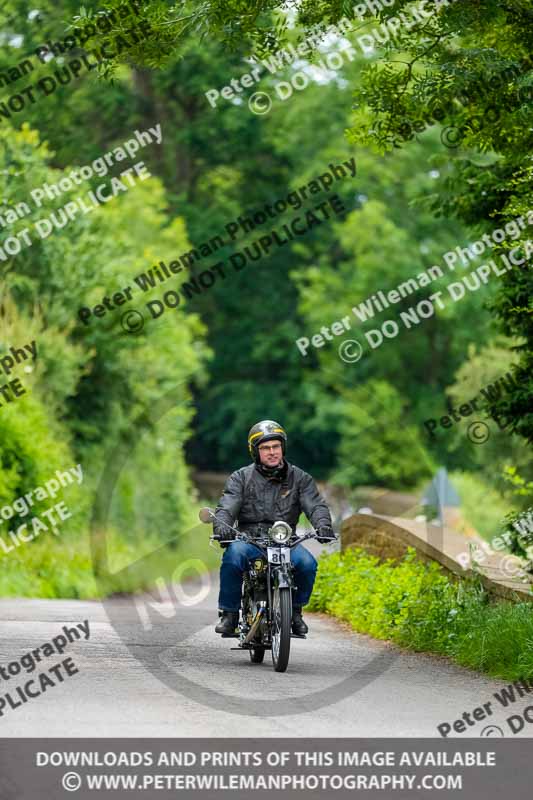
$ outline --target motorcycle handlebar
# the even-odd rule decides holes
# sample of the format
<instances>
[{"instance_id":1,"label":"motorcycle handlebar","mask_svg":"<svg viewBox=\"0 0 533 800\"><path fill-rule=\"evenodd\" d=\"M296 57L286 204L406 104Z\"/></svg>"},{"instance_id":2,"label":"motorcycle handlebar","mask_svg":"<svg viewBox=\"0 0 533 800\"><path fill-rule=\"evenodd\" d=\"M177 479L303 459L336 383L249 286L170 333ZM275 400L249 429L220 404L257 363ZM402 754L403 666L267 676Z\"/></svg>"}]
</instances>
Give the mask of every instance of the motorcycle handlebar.
<instances>
[{"instance_id":1,"label":"motorcycle handlebar","mask_svg":"<svg viewBox=\"0 0 533 800\"><path fill-rule=\"evenodd\" d=\"M273 541L268 537L262 537L254 540L253 538L248 536L244 531L242 531L232 539L224 540L218 539L211 535L211 540L216 541L220 544L228 544L238 539L254 544L260 544L262 543L269 544ZM303 536L292 535L285 543L275 543L281 546L300 543L308 539L315 539L319 537L315 530Z\"/></svg>"}]
</instances>

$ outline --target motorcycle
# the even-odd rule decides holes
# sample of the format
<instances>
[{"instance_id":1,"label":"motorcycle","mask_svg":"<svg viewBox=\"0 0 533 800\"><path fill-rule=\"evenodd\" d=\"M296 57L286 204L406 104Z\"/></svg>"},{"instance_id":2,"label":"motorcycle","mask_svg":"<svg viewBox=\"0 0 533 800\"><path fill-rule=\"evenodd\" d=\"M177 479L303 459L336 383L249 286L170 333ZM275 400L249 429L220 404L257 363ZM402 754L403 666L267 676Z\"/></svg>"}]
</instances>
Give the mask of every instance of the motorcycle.
<instances>
[{"instance_id":1,"label":"motorcycle","mask_svg":"<svg viewBox=\"0 0 533 800\"><path fill-rule=\"evenodd\" d=\"M317 538L317 534L313 531L303 535L293 534L291 527L285 521L276 521L264 533L252 538L244 532L227 525L235 534L235 538L254 544L263 554L250 560L248 569L244 572L238 633L226 635L226 638L239 638L239 645L232 650L248 650L252 663L262 664L266 650L270 651L275 672L285 672L289 662L291 638L306 639L305 635L291 634L292 614L292 591L295 587L293 576L294 569L290 557L290 550L307 539ZM212 510L206 507L200 510L199 517L202 522L209 523L216 519ZM235 540L215 540L213 534L210 539L222 545Z\"/></svg>"}]
</instances>

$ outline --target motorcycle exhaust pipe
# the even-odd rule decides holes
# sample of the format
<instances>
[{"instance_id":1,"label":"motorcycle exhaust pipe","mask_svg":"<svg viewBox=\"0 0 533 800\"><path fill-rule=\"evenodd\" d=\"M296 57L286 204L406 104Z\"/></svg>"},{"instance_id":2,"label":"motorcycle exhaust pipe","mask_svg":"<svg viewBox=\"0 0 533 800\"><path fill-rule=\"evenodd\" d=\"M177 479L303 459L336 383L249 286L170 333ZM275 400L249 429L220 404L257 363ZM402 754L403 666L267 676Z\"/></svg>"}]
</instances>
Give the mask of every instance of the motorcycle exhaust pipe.
<instances>
[{"instance_id":1,"label":"motorcycle exhaust pipe","mask_svg":"<svg viewBox=\"0 0 533 800\"><path fill-rule=\"evenodd\" d=\"M263 616L265 609L263 606L258 611L250 629L243 642L243 644L249 643L254 636L256 632L260 622Z\"/></svg>"}]
</instances>

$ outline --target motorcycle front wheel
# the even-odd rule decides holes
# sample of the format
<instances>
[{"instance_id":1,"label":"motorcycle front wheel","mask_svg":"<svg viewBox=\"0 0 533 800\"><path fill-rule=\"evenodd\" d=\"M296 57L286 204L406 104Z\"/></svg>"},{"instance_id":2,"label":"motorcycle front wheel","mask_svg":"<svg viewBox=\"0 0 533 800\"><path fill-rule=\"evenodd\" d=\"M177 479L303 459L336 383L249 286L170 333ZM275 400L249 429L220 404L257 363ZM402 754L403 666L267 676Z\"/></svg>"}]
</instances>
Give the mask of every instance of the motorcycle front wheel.
<instances>
[{"instance_id":1,"label":"motorcycle front wheel","mask_svg":"<svg viewBox=\"0 0 533 800\"><path fill-rule=\"evenodd\" d=\"M291 591L288 587L274 589L272 597L272 660L275 671L282 672L286 671L289 659L291 636L291 620L292 614Z\"/></svg>"}]
</instances>

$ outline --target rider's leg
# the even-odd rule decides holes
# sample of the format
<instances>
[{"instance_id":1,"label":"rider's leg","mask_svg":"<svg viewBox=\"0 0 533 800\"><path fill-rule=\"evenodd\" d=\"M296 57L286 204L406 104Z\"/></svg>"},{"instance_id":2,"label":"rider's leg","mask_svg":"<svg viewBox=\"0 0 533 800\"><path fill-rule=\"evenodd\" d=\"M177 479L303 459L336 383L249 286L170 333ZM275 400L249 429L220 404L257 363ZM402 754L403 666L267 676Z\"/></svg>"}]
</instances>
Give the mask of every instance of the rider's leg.
<instances>
[{"instance_id":1,"label":"rider's leg","mask_svg":"<svg viewBox=\"0 0 533 800\"><path fill-rule=\"evenodd\" d=\"M249 560L262 552L255 546L237 539L225 548L220 570L219 608L224 611L238 612L240 607L242 587L242 580L243 572L247 569Z\"/></svg>"},{"instance_id":2,"label":"rider's leg","mask_svg":"<svg viewBox=\"0 0 533 800\"><path fill-rule=\"evenodd\" d=\"M318 565L316 560L312 554L303 545L299 544L291 550L291 560L294 566L294 576L297 589L293 597L293 605L300 608L308 603L312 592Z\"/></svg>"},{"instance_id":3,"label":"rider's leg","mask_svg":"<svg viewBox=\"0 0 533 800\"><path fill-rule=\"evenodd\" d=\"M297 588L293 597L292 629L293 633L300 635L305 635L308 631L308 627L302 617L302 607L308 603L312 592L317 569L317 562L313 555L302 545L298 545L291 550L291 560L294 566L294 571L295 581Z\"/></svg>"}]
</instances>

